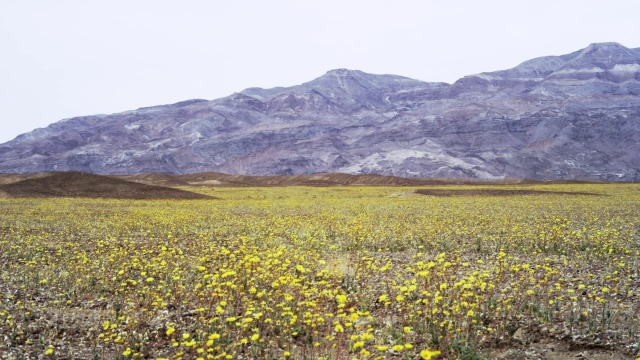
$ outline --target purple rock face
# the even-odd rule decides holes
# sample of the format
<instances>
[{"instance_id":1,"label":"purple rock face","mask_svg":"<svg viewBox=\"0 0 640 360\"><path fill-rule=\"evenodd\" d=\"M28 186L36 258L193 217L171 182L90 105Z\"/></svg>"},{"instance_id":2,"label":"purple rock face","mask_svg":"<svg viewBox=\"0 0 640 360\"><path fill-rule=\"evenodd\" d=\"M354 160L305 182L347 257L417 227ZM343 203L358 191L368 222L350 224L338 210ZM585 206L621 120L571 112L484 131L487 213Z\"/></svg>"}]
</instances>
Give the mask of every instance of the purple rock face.
<instances>
[{"instance_id":1,"label":"purple rock face","mask_svg":"<svg viewBox=\"0 0 640 360\"><path fill-rule=\"evenodd\" d=\"M251 175L299 174L338 172L357 174L372 173L410 177L438 177L480 179L527 178L543 180L586 179L640 181L640 50L627 48L617 43L601 43L566 55L543 57L527 61L511 69L467 76L452 84L423 82L393 75L374 75L346 69L333 70L314 80L294 87L269 89L251 88L217 100L192 100L109 115L89 116L63 120L0 145L0 172L18 173L73 170L105 174L166 173L182 174L209 171Z\"/></svg>"}]
</instances>

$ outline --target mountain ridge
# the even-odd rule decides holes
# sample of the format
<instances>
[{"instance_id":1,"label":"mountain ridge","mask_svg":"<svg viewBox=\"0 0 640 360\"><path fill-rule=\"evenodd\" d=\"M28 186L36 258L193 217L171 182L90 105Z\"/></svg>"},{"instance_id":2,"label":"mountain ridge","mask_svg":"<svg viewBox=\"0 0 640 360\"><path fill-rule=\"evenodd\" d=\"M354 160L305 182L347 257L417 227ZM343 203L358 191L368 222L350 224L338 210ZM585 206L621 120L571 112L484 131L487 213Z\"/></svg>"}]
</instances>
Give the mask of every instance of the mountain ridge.
<instances>
[{"instance_id":1,"label":"mountain ridge","mask_svg":"<svg viewBox=\"0 0 640 360\"><path fill-rule=\"evenodd\" d=\"M529 178L539 180L575 179L640 181L640 161L635 154L640 153L640 50L627 48L617 43L595 43L566 55L540 57L526 61L510 69L465 76L452 84L426 82L395 75L374 75L357 70L335 69L300 85L268 89L249 88L226 97L212 100L194 99L107 115L86 116L63 120L22 135L0 146L0 172L21 173L76 170L102 174L170 173L183 174L211 171L243 175L290 175L339 172L354 174L372 173L405 177L481 179Z\"/></svg>"}]
</instances>

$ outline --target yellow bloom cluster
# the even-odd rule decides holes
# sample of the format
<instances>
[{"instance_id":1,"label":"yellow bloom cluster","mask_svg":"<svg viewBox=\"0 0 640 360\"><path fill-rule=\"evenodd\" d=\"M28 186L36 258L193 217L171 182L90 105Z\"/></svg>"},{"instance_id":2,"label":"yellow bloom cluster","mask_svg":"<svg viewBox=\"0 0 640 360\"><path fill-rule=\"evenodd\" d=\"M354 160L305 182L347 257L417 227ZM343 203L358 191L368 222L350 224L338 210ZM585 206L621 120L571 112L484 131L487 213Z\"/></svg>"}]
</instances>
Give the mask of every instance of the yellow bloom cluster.
<instances>
[{"instance_id":1,"label":"yellow bloom cluster","mask_svg":"<svg viewBox=\"0 0 640 360\"><path fill-rule=\"evenodd\" d=\"M290 358L375 359L398 355L415 359L457 358L461 343L480 349L508 342L515 328L535 324L572 335L599 334L612 329L620 346L638 343L640 286L637 273L640 262L640 186L632 184L614 185L568 185L539 186L546 190L593 192L603 196L542 195L510 197L471 196L442 198L413 195L410 188L375 187L190 189L211 194L222 200L148 201L69 199L0 199L0 336L11 340L0 352L31 348L50 356L92 348L112 357L178 359ZM77 339L52 330L52 326L72 332Z\"/></svg>"}]
</instances>

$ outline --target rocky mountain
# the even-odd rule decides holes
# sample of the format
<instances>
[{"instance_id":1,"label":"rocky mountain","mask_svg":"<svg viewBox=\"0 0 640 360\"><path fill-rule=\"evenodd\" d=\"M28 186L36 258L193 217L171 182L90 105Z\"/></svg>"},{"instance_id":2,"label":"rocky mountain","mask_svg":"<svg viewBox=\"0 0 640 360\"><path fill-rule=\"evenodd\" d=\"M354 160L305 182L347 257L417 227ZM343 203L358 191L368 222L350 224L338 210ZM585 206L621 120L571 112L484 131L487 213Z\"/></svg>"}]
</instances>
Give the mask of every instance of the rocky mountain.
<instances>
[{"instance_id":1,"label":"rocky mountain","mask_svg":"<svg viewBox=\"0 0 640 360\"><path fill-rule=\"evenodd\" d=\"M338 172L354 174L372 173L408 177L488 179L525 178L544 180L586 179L640 182L640 49L630 49L616 43L597 43L567 55L542 57L527 61L511 69L467 76L452 84L430 83L393 75L374 75L355 70L338 69L298 86L268 89L252 88L212 101L192 100L109 115L86 116L59 121L45 128L32 131L0 145L0 172L21 173L74 170L102 174L170 173L183 174L211 171L243 175L284 175Z\"/></svg>"}]
</instances>

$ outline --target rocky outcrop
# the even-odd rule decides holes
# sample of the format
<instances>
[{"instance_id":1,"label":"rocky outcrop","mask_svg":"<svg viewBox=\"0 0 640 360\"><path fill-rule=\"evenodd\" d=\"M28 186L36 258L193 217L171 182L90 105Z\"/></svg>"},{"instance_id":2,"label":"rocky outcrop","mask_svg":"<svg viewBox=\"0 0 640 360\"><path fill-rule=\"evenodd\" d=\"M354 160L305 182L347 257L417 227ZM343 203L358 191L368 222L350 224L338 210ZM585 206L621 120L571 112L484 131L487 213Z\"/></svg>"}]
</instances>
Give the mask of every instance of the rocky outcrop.
<instances>
[{"instance_id":1,"label":"rocky outcrop","mask_svg":"<svg viewBox=\"0 0 640 360\"><path fill-rule=\"evenodd\" d=\"M543 57L527 61L511 69L467 76L452 84L423 82L393 75L374 75L355 70L337 69L299 86L269 89L252 88L213 101L193 100L110 115L89 116L64 120L22 135L0 146L0 172L20 173L71 170L107 174L163 173L183 174L210 171L244 175L288 175L339 172L355 174L375 173L393 176L483 179L524 178L545 180L582 179L640 181L640 89L640 50L627 48L617 43L600 43L566 55Z\"/></svg>"}]
</instances>

